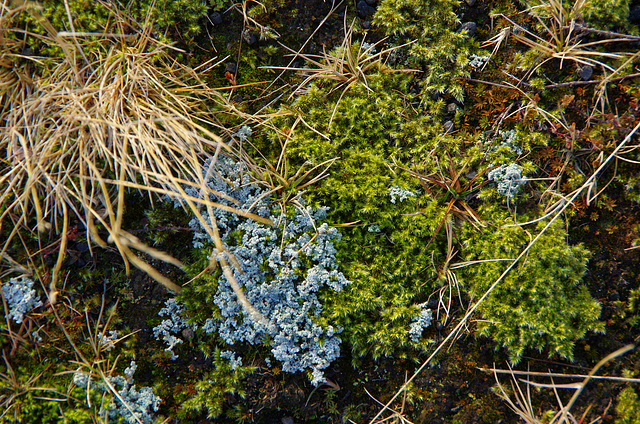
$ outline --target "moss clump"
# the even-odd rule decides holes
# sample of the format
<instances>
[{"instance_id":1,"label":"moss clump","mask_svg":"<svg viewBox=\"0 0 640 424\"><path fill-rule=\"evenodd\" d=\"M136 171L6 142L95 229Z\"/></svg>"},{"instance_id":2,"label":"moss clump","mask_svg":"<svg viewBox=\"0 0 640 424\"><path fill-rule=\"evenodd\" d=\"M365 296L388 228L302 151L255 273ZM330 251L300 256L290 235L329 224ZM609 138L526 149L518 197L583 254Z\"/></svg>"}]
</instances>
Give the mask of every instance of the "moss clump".
<instances>
[{"instance_id":1,"label":"moss clump","mask_svg":"<svg viewBox=\"0 0 640 424\"><path fill-rule=\"evenodd\" d=\"M241 398L245 398L245 392L240 388L243 380L256 369L255 367L243 366L231 364L230 361L222 357L223 353L217 348L213 354L213 361L212 368L195 385L196 394L184 402L178 415L180 419L185 419L206 411L208 419L218 418L222 413L225 402L229 396L237 395Z\"/></svg>"},{"instance_id":2,"label":"moss clump","mask_svg":"<svg viewBox=\"0 0 640 424\"><path fill-rule=\"evenodd\" d=\"M585 3L582 13L586 24L594 28L603 30L626 31L633 33L637 33L637 29L633 28L628 21L630 5L630 0L590 0Z\"/></svg>"},{"instance_id":3,"label":"moss clump","mask_svg":"<svg viewBox=\"0 0 640 424\"><path fill-rule=\"evenodd\" d=\"M150 23L158 38L167 43L178 41L185 46L192 45L196 36L200 33L202 21L207 11L206 3L196 0L162 0L158 1L146 0L128 4L122 1L117 1L113 4L83 0L67 0L68 14L63 0L43 0L40 5L31 7L24 13L15 18L14 26L19 28L25 26L35 34L46 35L52 31L73 31L80 33L97 33L89 39L97 41L90 47L84 46L85 50L93 48L100 49L100 33L128 33L126 26L122 28L117 27L124 21L129 21L133 27L136 21L141 24ZM52 57L61 56L62 52L59 46L46 46L36 37L27 37L27 43L37 53Z\"/></svg>"},{"instance_id":4,"label":"moss clump","mask_svg":"<svg viewBox=\"0 0 640 424\"><path fill-rule=\"evenodd\" d=\"M587 331L604 332L604 324L598 320L601 306L590 295L586 287L579 284L586 270L589 252L580 245L571 246L566 243L566 232L561 222L556 221L546 231L516 268L511 271L477 309L486 321L478 325L480 334L490 336L499 344L506 348L513 363L518 363L527 348L549 349L550 354L558 354L561 358L573 359L573 348L576 341L585 336ZM489 215L498 228L491 228L479 236L468 234L465 238L465 259L469 261L495 259L466 268L465 279L478 297L483 295L508 266L508 260L517 257L535 235L546 225L544 221L538 224L535 232L519 226L505 227L509 222L508 215L495 207L484 208L483 215Z\"/></svg>"},{"instance_id":5,"label":"moss clump","mask_svg":"<svg viewBox=\"0 0 640 424\"><path fill-rule=\"evenodd\" d=\"M635 391L632 387L627 387L618 395L616 409L617 416L615 422L617 424L640 424L640 401Z\"/></svg>"},{"instance_id":6,"label":"moss clump","mask_svg":"<svg viewBox=\"0 0 640 424\"><path fill-rule=\"evenodd\" d=\"M424 72L423 86L429 98L433 92L441 93L446 92L454 96L457 100L461 101L463 97L462 87L458 84L453 84L455 80L469 76L469 56L477 47L477 43L468 38L468 34L456 31L459 21L455 13L458 2L453 0L438 0L434 1L412 0L382 0L374 17L374 24L379 25L389 35L399 36L404 40L414 42L409 49L409 66L420 66Z\"/></svg>"},{"instance_id":7,"label":"moss clump","mask_svg":"<svg viewBox=\"0 0 640 424\"><path fill-rule=\"evenodd\" d=\"M331 82L321 81L293 104L308 126L298 125L287 143L287 159L298 166L305 162L317 165L328 159L337 158L328 177L309 189L305 196L312 204L329 206L327 221L341 226L342 240L339 244L337 257L344 275L352 283L339 293L326 293L322 300L324 307L323 315L331 322L340 325L344 330L340 337L350 345L357 356L365 354L403 356L402 347L418 346L409 340L408 333L411 322L420 314L420 305L426 301L432 289L432 279L431 261L441 256L436 243L426 247L443 215L443 208L437 204L429 206L418 180L402 170L419 150L417 141L431 140L430 135L442 134L441 128L429 119L407 114L406 105L411 77L404 74L383 72L367 75L366 85L355 82L345 93ZM291 128L293 117L277 124L284 130ZM410 125L414 118L424 125L423 129ZM270 147L265 141L261 143L266 150ZM333 121L328 123L335 109Z\"/></svg>"}]
</instances>

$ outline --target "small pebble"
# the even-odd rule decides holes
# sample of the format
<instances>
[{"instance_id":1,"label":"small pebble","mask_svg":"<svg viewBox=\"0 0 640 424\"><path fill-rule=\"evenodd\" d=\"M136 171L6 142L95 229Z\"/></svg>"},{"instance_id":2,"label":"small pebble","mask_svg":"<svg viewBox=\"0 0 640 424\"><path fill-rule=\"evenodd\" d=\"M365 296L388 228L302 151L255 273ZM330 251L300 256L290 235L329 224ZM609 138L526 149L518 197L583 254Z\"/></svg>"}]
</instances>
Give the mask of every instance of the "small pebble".
<instances>
[{"instance_id":1,"label":"small pebble","mask_svg":"<svg viewBox=\"0 0 640 424\"><path fill-rule=\"evenodd\" d=\"M629 12L628 19L631 24L638 26L640 26L640 5L635 5L637 6L632 7Z\"/></svg>"},{"instance_id":2,"label":"small pebble","mask_svg":"<svg viewBox=\"0 0 640 424\"><path fill-rule=\"evenodd\" d=\"M374 8L368 4L366 0L360 0L357 4L357 11L359 16L363 18L366 17L373 15L375 12L375 8Z\"/></svg>"},{"instance_id":3,"label":"small pebble","mask_svg":"<svg viewBox=\"0 0 640 424\"><path fill-rule=\"evenodd\" d=\"M587 81L592 77L593 73L593 69L592 67L587 65L587 66L582 67L579 73L580 77L583 81Z\"/></svg>"},{"instance_id":4,"label":"small pebble","mask_svg":"<svg viewBox=\"0 0 640 424\"><path fill-rule=\"evenodd\" d=\"M221 14L217 12L215 12L211 14L210 13L209 18L213 24L218 25L222 24L223 22L223 20Z\"/></svg>"},{"instance_id":5,"label":"small pebble","mask_svg":"<svg viewBox=\"0 0 640 424\"><path fill-rule=\"evenodd\" d=\"M453 122L449 120L450 121L446 121L444 124L445 133L448 134L454 131L454 124Z\"/></svg>"},{"instance_id":6,"label":"small pebble","mask_svg":"<svg viewBox=\"0 0 640 424\"><path fill-rule=\"evenodd\" d=\"M237 73L237 64L234 62L229 62L225 64L225 73L228 72L234 75L238 74Z\"/></svg>"},{"instance_id":7,"label":"small pebble","mask_svg":"<svg viewBox=\"0 0 640 424\"><path fill-rule=\"evenodd\" d=\"M468 4L467 5L471 7L472 6L476 3L476 0L466 0L464 1Z\"/></svg>"},{"instance_id":8,"label":"small pebble","mask_svg":"<svg viewBox=\"0 0 640 424\"><path fill-rule=\"evenodd\" d=\"M456 31L459 33L463 33L461 32L466 31L467 35L467 38L470 38L474 36L476 29L477 26L475 22L466 22Z\"/></svg>"},{"instance_id":9,"label":"small pebble","mask_svg":"<svg viewBox=\"0 0 640 424\"><path fill-rule=\"evenodd\" d=\"M251 46L251 45L255 44L258 40L258 37L254 33L249 31L245 31L243 34L243 38L247 44Z\"/></svg>"},{"instance_id":10,"label":"small pebble","mask_svg":"<svg viewBox=\"0 0 640 424\"><path fill-rule=\"evenodd\" d=\"M194 331L190 328L184 328L181 333L183 337L184 337L189 340L193 338L194 336Z\"/></svg>"}]
</instances>

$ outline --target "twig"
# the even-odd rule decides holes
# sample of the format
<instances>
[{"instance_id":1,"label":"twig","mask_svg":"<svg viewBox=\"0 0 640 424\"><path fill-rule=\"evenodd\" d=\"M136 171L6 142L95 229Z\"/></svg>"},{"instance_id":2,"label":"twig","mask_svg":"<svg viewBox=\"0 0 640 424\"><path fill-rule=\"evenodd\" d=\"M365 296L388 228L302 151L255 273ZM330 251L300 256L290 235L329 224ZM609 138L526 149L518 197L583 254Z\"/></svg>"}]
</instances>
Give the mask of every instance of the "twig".
<instances>
[{"instance_id":1,"label":"twig","mask_svg":"<svg viewBox=\"0 0 640 424\"><path fill-rule=\"evenodd\" d=\"M628 345L621 348L610 354L597 363L595 367L588 374L583 381L580 386L573 395L568 404L562 409L561 413L560 418L557 422L564 422L567 415L586 385L590 379L595 378L595 373L604 365L612 359L622 355L629 351L634 349L636 347L633 345ZM640 123L639 125L635 127L634 132L640 127Z\"/></svg>"},{"instance_id":2,"label":"twig","mask_svg":"<svg viewBox=\"0 0 640 424\"><path fill-rule=\"evenodd\" d=\"M56 304L58 292L56 287L58 278L63 262L66 250L68 239L68 228L69 220L67 203L62 201L63 215L63 225L59 251L56 263L53 269L49 289L49 298L51 305Z\"/></svg>"},{"instance_id":3,"label":"twig","mask_svg":"<svg viewBox=\"0 0 640 424\"><path fill-rule=\"evenodd\" d=\"M56 34L60 37L90 37L111 38L124 39L126 40L138 37L140 33L127 34L111 33L89 32L62 31L61 31Z\"/></svg>"},{"instance_id":4,"label":"twig","mask_svg":"<svg viewBox=\"0 0 640 424\"><path fill-rule=\"evenodd\" d=\"M465 78L466 81L484 84L492 86L500 87L501 88L514 89L514 87L512 86L497 83L481 80L479 80L471 78Z\"/></svg>"},{"instance_id":5,"label":"twig","mask_svg":"<svg viewBox=\"0 0 640 424\"><path fill-rule=\"evenodd\" d=\"M508 374L532 376L552 377L573 378L586 378L588 375L578 374L569 374L545 372L523 371L507 370L492 368L486 368L478 367L477 369L484 372L491 372L499 374ZM634 378L615 377L607 376L595 376L595 375L590 378L595 379L616 381L636 383L640 383L640 379Z\"/></svg>"},{"instance_id":6,"label":"twig","mask_svg":"<svg viewBox=\"0 0 640 424\"><path fill-rule=\"evenodd\" d=\"M636 36L620 33L608 31L600 30L592 28L579 24L575 24L575 29L580 32L590 33L607 36L614 37L618 37L626 40L614 40L617 41L635 41L640 40L640 36Z\"/></svg>"},{"instance_id":7,"label":"twig","mask_svg":"<svg viewBox=\"0 0 640 424\"><path fill-rule=\"evenodd\" d=\"M566 87L582 86L587 85L597 84L606 80L602 79L601 80L585 81L577 81L562 83L548 85L543 88L548 89ZM640 73L637 73L629 75L610 79L606 79L607 82L615 82L624 80L629 78L633 78L640 77Z\"/></svg>"},{"instance_id":8,"label":"twig","mask_svg":"<svg viewBox=\"0 0 640 424\"><path fill-rule=\"evenodd\" d=\"M95 69L92 67L91 63L86 56L82 48L76 38L72 35L74 43L86 64L88 66L92 73L95 73ZM64 0L64 4L72 34L76 32L74 27L73 20L67 0ZM59 34L58 32L58 36L60 36Z\"/></svg>"}]
</instances>

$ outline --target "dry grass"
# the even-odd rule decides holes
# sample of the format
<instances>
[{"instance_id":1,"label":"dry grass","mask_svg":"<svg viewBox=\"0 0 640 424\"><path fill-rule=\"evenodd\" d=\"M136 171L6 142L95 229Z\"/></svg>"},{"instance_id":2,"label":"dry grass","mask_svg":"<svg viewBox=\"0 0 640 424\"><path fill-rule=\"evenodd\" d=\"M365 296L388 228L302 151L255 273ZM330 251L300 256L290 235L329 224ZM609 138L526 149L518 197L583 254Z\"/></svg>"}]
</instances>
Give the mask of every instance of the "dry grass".
<instances>
[{"instance_id":1,"label":"dry grass","mask_svg":"<svg viewBox=\"0 0 640 424\"><path fill-rule=\"evenodd\" d=\"M107 242L114 244L122 257L128 273L132 264L177 293L180 287L162 275L133 252L141 251L154 258L181 267L181 262L167 254L147 246L126 230L125 193L133 188L152 198L165 195L178 198L201 219L199 208L203 205L220 208L262 221L260 217L211 202L202 169L204 158L229 147L211 131L217 126L211 119L210 105L226 106L224 99L200 80L196 71L174 61L169 53L169 47L152 38L150 22L139 25L115 10L113 18L119 31L93 41L84 36L101 34L65 34L84 50L81 55L77 50L74 61L67 55L45 67L38 63L40 72L34 72L28 81L13 71L19 45L11 42L9 25L5 25L13 14L20 12L3 6L0 33L3 55L0 86L11 88L3 91L4 108L0 133L0 147L2 174L0 178L0 227L8 236L1 250L3 258L12 240L24 230L39 234L52 233L60 237L59 256L53 271L49 292L51 302L56 303L56 285L66 248L70 220L75 216L86 227L89 245L107 246ZM56 34L43 41L60 46L66 51L75 49ZM187 195L185 187L192 187L200 194L196 197Z\"/></svg>"},{"instance_id":2,"label":"dry grass","mask_svg":"<svg viewBox=\"0 0 640 424\"><path fill-rule=\"evenodd\" d=\"M341 94L329 120L327 128L330 128L339 103L343 96L356 84L362 84L368 89L367 75L374 72L384 71L403 72L418 72L414 69L395 70L388 67L385 62L391 52L414 43L412 42L377 51L386 38L379 41L374 44L369 44L365 42L366 37L359 42L354 43L353 34L355 19L348 27L345 13L344 32L344 38L340 46L329 52L323 50L322 55L303 54L292 50L281 44L281 46L290 51L296 57L300 57L312 66L303 68L287 67L268 67L266 68L301 72L304 76L303 80L294 91L291 96L297 93L303 92L310 83L316 80L327 80L336 82L335 87L326 94L329 95L335 91L342 90Z\"/></svg>"},{"instance_id":3,"label":"dry grass","mask_svg":"<svg viewBox=\"0 0 640 424\"><path fill-rule=\"evenodd\" d=\"M635 348L633 345L628 345L608 355L596 364L587 376L577 376L583 378L581 382L565 384L556 384L553 379L554 374L532 373L538 376L548 376L551 380L551 384L543 384L533 383L530 379L530 373L524 373L528 377L524 380L516 378L516 373L511 370L511 389L506 389L499 381L497 374L494 369L497 386L496 394L507 402L508 406L527 424L538 424L547 423L552 424L585 423L586 415L589 409L577 420L570 412L587 383L594 378L597 371L609 361ZM531 394L531 387L544 388L551 388L558 403L558 410L553 412L553 416L549 419L538 415L534 406ZM564 389L575 390L569 401L565 404L558 393L558 389ZM591 423L599 421L602 417L594 419ZM524 383L524 387L519 383Z\"/></svg>"},{"instance_id":4,"label":"dry grass","mask_svg":"<svg viewBox=\"0 0 640 424\"><path fill-rule=\"evenodd\" d=\"M619 53L596 51L595 48L609 43L623 41L632 41L627 38L615 38L583 43L581 39L581 32L584 27L579 24L581 13L586 4L586 0L578 0L569 8L559 0L547 0L537 5L532 6L526 10L537 20L539 26L544 30L544 34L540 36L520 26L504 15L500 15L512 24L514 29L509 32L511 36L528 47L539 53L544 60L540 61L534 69L553 59L559 59L561 69L565 60L571 61L580 65L599 66L610 71L614 71L613 67L603 62L606 58L616 60L624 57L626 53ZM484 44L489 45L495 44L497 49L501 43L509 33L504 31L500 35Z\"/></svg>"}]
</instances>

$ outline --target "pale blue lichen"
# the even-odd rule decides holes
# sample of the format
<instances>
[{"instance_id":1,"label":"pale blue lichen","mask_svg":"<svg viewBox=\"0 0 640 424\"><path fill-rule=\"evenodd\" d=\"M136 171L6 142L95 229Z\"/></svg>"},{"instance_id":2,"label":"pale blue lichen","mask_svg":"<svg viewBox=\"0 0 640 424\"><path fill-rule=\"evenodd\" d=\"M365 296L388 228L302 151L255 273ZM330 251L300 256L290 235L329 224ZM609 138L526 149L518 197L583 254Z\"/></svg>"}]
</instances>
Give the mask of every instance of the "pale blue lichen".
<instances>
[{"instance_id":1,"label":"pale blue lichen","mask_svg":"<svg viewBox=\"0 0 640 424\"><path fill-rule=\"evenodd\" d=\"M375 44L370 43L366 42L362 42L361 48L364 54L370 57L374 55L377 52Z\"/></svg>"},{"instance_id":2,"label":"pale blue lichen","mask_svg":"<svg viewBox=\"0 0 640 424\"><path fill-rule=\"evenodd\" d=\"M154 420L153 412L157 412L162 399L155 395L152 388L148 387L142 387L139 391L133 383L133 376L136 366L134 361L132 361L130 367L125 370L126 378L119 376L112 377L107 375L106 381L95 381L90 378L89 374L81 371L75 372L72 380L75 385L82 388L96 390L103 393L111 393L113 396L111 403L99 411L102 414L106 413L110 419L115 419L119 416L123 418L126 423L131 424L151 424Z\"/></svg>"},{"instance_id":3,"label":"pale blue lichen","mask_svg":"<svg viewBox=\"0 0 640 424\"><path fill-rule=\"evenodd\" d=\"M239 129L233 134L232 133L232 137L236 137L242 141L246 141L252 134L252 130L249 126L245 125L244 125Z\"/></svg>"},{"instance_id":4,"label":"pale blue lichen","mask_svg":"<svg viewBox=\"0 0 640 424\"><path fill-rule=\"evenodd\" d=\"M24 276L12 278L2 286L2 294L6 302L8 309L6 312L7 319L13 319L16 324L21 324L25 315L33 309L43 305L36 292L33 288L34 282L30 279Z\"/></svg>"},{"instance_id":5,"label":"pale blue lichen","mask_svg":"<svg viewBox=\"0 0 640 424\"><path fill-rule=\"evenodd\" d=\"M498 192L510 199L516 195L520 186L526 183L526 179L521 174L521 169L517 164L513 163L508 165L503 165L490 171L487 176L488 180L496 183Z\"/></svg>"},{"instance_id":6,"label":"pale blue lichen","mask_svg":"<svg viewBox=\"0 0 640 424\"><path fill-rule=\"evenodd\" d=\"M206 333L216 333L228 345L244 342L252 344L268 343L274 358L282 363L282 370L286 372L312 371L314 385L323 381L322 370L340 356L340 339L336 336L341 330L330 326L322 327L317 322L323 308L316 293L323 289L338 291L350 283L338 269L334 244L341 239L338 230L322 222L326 217L327 208L321 207L315 209L305 205L303 199L299 199L299 205L283 214L281 208L271 206L266 191L253 182L243 164L221 156L212 170L210 160L205 163L203 175L211 177L207 183L212 190L234 198L236 203L212 194L209 200L262 216L276 222L276 226L270 226L217 209L214 210L216 222L228 250L225 254L234 258L240 266L232 271L236 280L243 289L248 300L273 326L266 328L246 314L225 276L220 276L217 291L213 297L213 304L219 312L219 318L208 318L201 327ZM214 246L205 225L210 225L210 217L204 212L204 222L193 219L189 225L194 229L194 247ZM167 324L166 333L173 332L174 320ZM158 329L157 337L165 334L164 329ZM409 191L402 196L415 195ZM213 249L213 255L220 253Z\"/></svg>"},{"instance_id":7,"label":"pale blue lichen","mask_svg":"<svg viewBox=\"0 0 640 424\"><path fill-rule=\"evenodd\" d=\"M422 336L423 330L430 326L433 320L431 308L430 310L427 306L427 302L419 305L420 311L419 315L411 322L408 334L412 342L418 343L421 336Z\"/></svg>"},{"instance_id":8,"label":"pale blue lichen","mask_svg":"<svg viewBox=\"0 0 640 424\"><path fill-rule=\"evenodd\" d=\"M124 372L126 381L130 384L133 384L133 376L135 372L137 369L137 365L134 359L130 363L129 367L126 368Z\"/></svg>"},{"instance_id":9,"label":"pale blue lichen","mask_svg":"<svg viewBox=\"0 0 640 424\"><path fill-rule=\"evenodd\" d=\"M169 346L164 350L172 354L170 359L175 360L179 357L173 351L174 347L184 342L182 340L174 335L186 328L189 328L195 330L197 326L187 324L182 316L183 310L183 306L177 302L173 298L165 301L165 307L161 309L158 315L168 317L164 320L159 325L153 328L153 332L156 339L159 340L161 339Z\"/></svg>"},{"instance_id":10,"label":"pale blue lichen","mask_svg":"<svg viewBox=\"0 0 640 424\"><path fill-rule=\"evenodd\" d=\"M396 186L389 187L389 195L391 199L391 203L396 204L396 201L401 202L411 197L415 197L418 195L410 190L406 190Z\"/></svg>"},{"instance_id":11,"label":"pale blue lichen","mask_svg":"<svg viewBox=\"0 0 640 424\"><path fill-rule=\"evenodd\" d=\"M377 224L373 224L368 227L368 232L374 233L378 233L382 231L381 230L380 228Z\"/></svg>"},{"instance_id":12,"label":"pale blue lichen","mask_svg":"<svg viewBox=\"0 0 640 424\"><path fill-rule=\"evenodd\" d=\"M108 352L115 348L115 343L118 339L119 336L118 331L111 330L108 335L104 334L101 330L97 335L98 345L101 349L105 349Z\"/></svg>"},{"instance_id":13,"label":"pale blue lichen","mask_svg":"<svg viewBox=\"0 0 640 424\"><path fill-rule=\"evenodd\" d=\"M242 357L236 357L236 353L232 351L228 350L227 350L220 352L220 357L229 361L229 364L232 370L236 370L238 367L242 367Z\"/></svg>"},{"instance_id":14,"label":"pale blue lichen","mask_svg":"<svg viewBox=\"0 0 640 424\"><path fill-rule=\"evenodd\" d=\"M506 151L513 154L518 155L522 155L522 149L517 140L518 140L517 133L513 128L509 130L499 130L496 136L488 139L483 143L488 149L489 152Z\"/></svg>"},{"instance_id":15,"label":"pale blue lichen","mask_svg":"<svg viewBox=\"0 0 640 424\"><path fill-rule=\"evenodd\" d=\"M471 54L470 57L469 66L470 66L475 69L482 67L490 60L490 56L479 56L475 54Z\"/></svg>"}]
</instances>

